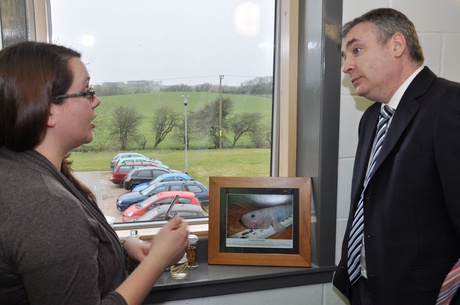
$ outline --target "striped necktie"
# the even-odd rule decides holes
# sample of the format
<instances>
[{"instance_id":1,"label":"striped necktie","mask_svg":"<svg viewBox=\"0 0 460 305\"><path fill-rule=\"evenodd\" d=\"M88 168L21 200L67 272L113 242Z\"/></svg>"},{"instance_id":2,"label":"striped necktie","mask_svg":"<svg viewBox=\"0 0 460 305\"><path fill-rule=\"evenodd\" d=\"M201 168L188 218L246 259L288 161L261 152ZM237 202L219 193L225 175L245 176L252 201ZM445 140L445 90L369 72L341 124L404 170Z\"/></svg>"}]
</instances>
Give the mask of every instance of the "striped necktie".
<instances>
[{"instance_id":1,"label":"striped necktie","mask_svg":"<svg viewBox=\"0 0 460 305\"><path fill-rule=\"evenodd\" d=\"M445 279L442 286L437 300L436 305L448 305L458 290L460 286L460 258L448 274Z\"/></svg>"},{"instance_id":2,"label":"striped necktie","mask_svg":"<svg viewBox=\"0 0 460 305\"><path fill-rule=\"evenodd\" d=\"M366 176L364 181L363 188L357 208L355 212L348 241L348 259L347 264L350 283L353 284L361 277L360 259L363 241L362 240L364 229L364 196L366 188L373 173L376 161L384 141L389 121L395 110L387 105L381 108L379 120L377 126L377 130L374 141L374 146L371 155L371 160L369 164Z\"/></svg>"}]
</instances>

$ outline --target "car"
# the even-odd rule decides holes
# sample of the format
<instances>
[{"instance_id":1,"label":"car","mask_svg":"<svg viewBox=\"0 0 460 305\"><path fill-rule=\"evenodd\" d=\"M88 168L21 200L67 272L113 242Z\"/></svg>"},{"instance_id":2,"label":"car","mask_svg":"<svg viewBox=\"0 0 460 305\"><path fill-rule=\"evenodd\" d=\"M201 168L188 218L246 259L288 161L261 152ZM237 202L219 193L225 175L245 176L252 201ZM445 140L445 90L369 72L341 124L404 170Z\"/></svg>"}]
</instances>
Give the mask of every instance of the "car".
<instances>
[{"instance_id":1,"label":"car","mask_svg":"<svg viewBox=\"0 0 460 305\"><path fill-rule=\"evenodd\" d=\"M132 205L128 208L122 213L122 222L130 221L143 215L148 211L158 206L163 205L169 205L172 199L177 195L180 195L176 204L185 204L196 205L201 207L200 201L198 200L193 192L181 191L168 191L166 192L161 192L150 197L144 200Z\"/></svg>"},{"instance_id":2,"label":"car","mask_svg":"<svg viewBox=\"0 0 460 305\"><path fill-rule=\"evenodd\" d=\"M117 164L121 163L134 162L150 162L150 161L155 163L160 167L162 167L168 169L170 168L168 166L164 164L159 160L154 159L143 156L139 156L141 157L129 157L127 158L123 157L118 159L118 163Z\"/></svg>"},{"instance_id":3,"label":"car","mask_svg":"<svg viewBox=\"0 0 460 305\"><path fill-rule=\"evenodd\" d=\"M157 182L176 181L190 181L195 179L191 178L188 174L182 172L178 173L172 172L174 173L166 173L162 175L161 175L154 179L148 182L142 183L139 184L132 189L133 193L135 191L141 191L146 188L150 185Z\"/></svg>"},{"instance_id":4,"label":"car","mask_svg":"<svg viewBox=\"0 0 460 305\"><path fill-rule=\"evenodd\" d=\"M119 153L112 158L111 160L110 167L112 171L113 171L117 164L120 158L139 157L144 157L148 158L144 155L136 152L122 152L124 153Z\"/></svg>"},{"instance_id":5,"label":"car","mask_svg":"<svg viewBox=\"0 0 460 305\"><path fill-rule=\"evenodd\" d=\"M125 177L123 181L123 187L127 190L131 190L132 188L140 183L143 183L154 179L163 174L171 172L169 170L161 167L153 166L146 166L148 167L135 168L130 171Z\"/></svg>"},{"instance_id":6,"label":"car","mask_svg":"<svg viewBox=\"0 0 460 305\"><path fill-rule=\"evenodd\" d=\"M195 218L208 217L208 213L200 206L195 205L191 204L175 204L172 208L170 212L183 218L188 219ZM143 215L139 217L130 221L161 221L165 220L165 214L169 206L170 205L164 204L166 205L161 205L154 208L148 211Z\"/></svg>"},{"instance_id":7,"label":"car","mask_svg":"<svg viewBox=\"0 0 460 305\"><path fill-rule=\"evenodd\" d=\"M197 198L203 206L207 206L209 203L209 193L208 188L201 183L195 180L189 181L175 181L157 182L151 185L145 189L139 192L130 192L121 195L117 198L116 203L117 209L121 211L125 210L130 206L145 199L161 192L168 191L189 191L194 193Z\"/></svg>"},{"instance_id":8,"label":"car","mask_svg":"<svg viewBox=\"0 0 460 305\"><path fill-rule=\"evenodd\" d=\"M159 168L157 164L153 162L129 162L127 163L117 164L117 166L113 172L112 178L110 180L115 184L122 184L124 179L126 176L132 169L142 167L151 166Z\"/></svg>"}]
</instances>

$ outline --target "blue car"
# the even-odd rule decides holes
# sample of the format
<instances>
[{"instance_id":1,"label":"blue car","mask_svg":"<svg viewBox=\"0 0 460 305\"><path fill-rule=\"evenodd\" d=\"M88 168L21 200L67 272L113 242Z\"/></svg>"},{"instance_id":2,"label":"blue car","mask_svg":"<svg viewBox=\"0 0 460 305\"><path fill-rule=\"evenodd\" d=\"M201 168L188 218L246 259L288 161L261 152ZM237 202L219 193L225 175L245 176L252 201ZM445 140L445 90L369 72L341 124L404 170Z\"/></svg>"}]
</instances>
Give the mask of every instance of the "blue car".
<instances>
[{"instance_id":1,"label":"blue car","mask_svg":"<svg viewBox=\"0 0 460 305\"><path fill-rule=\"evenodd\" d=\"M176 181L188 181L195 180L188 175L184 173L177 173L173 172L175 173L166 173L159 176L153 180L152 180L148 182L139 184L132 189L133 192L138 192L143 190L148 187L148 186L157 182Z\"/></svg>"},{"instance_id":2,"label":"blue car","mask_svg":"<svg viewBox=\"0 0 460 305\"><path fill-rule=\"evenodd\" d=\"M209 192L206 186L199 182L194 180L189 181L178 181L156 182L152 184L145 189L139 192L129 192L118 197L116 202L117 210L123 211L127 209L131 205L144 200L151 196L152 196L161 192L172 191L189 191L194 193L196 197L200 202L201 206L207 206L209 203Z\"/></svg>"}]
</instances>

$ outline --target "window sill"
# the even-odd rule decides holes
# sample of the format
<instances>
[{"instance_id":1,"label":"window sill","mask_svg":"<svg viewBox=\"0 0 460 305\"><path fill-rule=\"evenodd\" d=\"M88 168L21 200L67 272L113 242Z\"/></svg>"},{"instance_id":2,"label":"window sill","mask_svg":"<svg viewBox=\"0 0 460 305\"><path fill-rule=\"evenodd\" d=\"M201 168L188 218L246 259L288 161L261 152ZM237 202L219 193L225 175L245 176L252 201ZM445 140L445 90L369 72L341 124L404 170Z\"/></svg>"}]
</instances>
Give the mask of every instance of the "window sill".
<instances>
[{"instance_id":1,"label":"window sill","mask_svg":"<svg viewBox=\"0 0 460 305\"><path fill-rule=\"evenodd\" d=\"M310 268L296 267L270 267L248 266L210 265L207 264L207 240L200 240L197 247L197 257L200 265L197 269L189 270L189 274L187 278L181 280L173 279L167 271L161 276L144 302L146 304L223 295L272 289L324 283L330 283L336 266L319 267L314 265Z\"/></svg>"},{"instance_id":2,"label":"window sill","mask_svg":"<svg viewBox=\"0 0 460 305\"><path fill-rule=\"evenodd\" d=\"M210 265L201 262L199 268L189 271L188 278L181 280L176 280L171 278L167 271L160 278L144 302L146 304L188 299L223 295L280 288L326 283L331 282L335 266L325 267L298 268L276 267L229 266L215 265Z\"/></svg>"},{"instance_id":3,"label":"window sill","mask_svg":"<svg viewBox=\"0 0 460 305\"><path fill-rule=\"evenodd\" d=\"M327 283L331 282L336 266L313 266L309 268L301 267L270 267L230 265L208 265L207 260L208 245L207 234L207 220L191 220L190 232L199 236L197 248L197 258L200 265L197 269L189 270L188 278L180 280L173 279L167 271L160 277L150 293L143 303L148 304L215 296L280 288ZM152 228L152 223L121 223L114 226L120 238L127 237L131 229L140 230L141 239L150 240L166 222L157 222Z\"/></svg>"}]
</instances>

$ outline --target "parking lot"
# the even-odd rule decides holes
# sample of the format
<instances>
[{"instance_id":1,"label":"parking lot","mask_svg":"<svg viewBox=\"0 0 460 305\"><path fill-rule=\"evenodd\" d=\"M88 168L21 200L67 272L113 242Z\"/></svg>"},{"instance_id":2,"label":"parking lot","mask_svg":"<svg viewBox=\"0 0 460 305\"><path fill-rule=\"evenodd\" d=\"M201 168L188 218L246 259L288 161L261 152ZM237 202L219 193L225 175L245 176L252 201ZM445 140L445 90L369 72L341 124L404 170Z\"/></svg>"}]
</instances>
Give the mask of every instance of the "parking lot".
<instances>
[{"instance_id":1,"label":"parking lot","mask_svg":"<svg viewBox=\"0 0 460 305\"><path fill-rule=\"evenodd\" d=\"M122 187L122 186L114 184L109 180L112 175L112 171L93 171L89 172L76 172L75 175L86 185L95 193L99 206L106 216L114 217L116 222L121 222L121 211L117 210L115 202L119 195L129 192Z\"/></svg>"}]
</instances>

